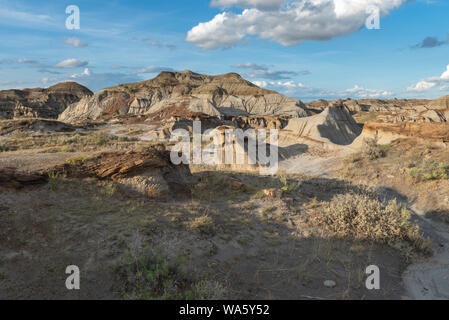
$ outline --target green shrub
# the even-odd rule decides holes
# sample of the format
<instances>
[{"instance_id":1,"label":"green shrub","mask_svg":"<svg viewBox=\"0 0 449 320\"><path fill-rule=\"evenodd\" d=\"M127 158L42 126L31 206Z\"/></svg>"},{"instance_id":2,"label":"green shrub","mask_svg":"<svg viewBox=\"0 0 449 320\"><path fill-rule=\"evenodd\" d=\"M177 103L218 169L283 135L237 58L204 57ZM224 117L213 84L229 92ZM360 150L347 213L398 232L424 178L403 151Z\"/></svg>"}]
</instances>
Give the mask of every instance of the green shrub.
<instances>
[{"instance_id":1,"label":"green shrub","mask_svg":"<svg viewBox=\"0 0 449 320\"><path fill-rule=\"evenodd\" d=\"M0 142L0 152L5 152L10 151L10 149L9 145L5 142Z\"/></svg>"},{"instance_id":2,"label":"green shrub","mask_svg":"<svg viewBox=\"0 0 449 320\"><path fill-rule=\"evenodd\" d=\"M449 179L449 166L441 163L436 162L433 158L429 158L424 160L418 168L413 168L409 170L409 176L412 180L416 182L434 180Z\"/></svg>"},{"instance_id":3,"label":"green shrub","mask_svg":"<svg viewBox=\"0 0 449 320\"><path fill-rule=\"evenodd\" d=\"M284 171L280 171L278 177L279 175L279 180L282 185L281 190L287 192L293 191L297 186L297 184L292 182L291 184L288 180L288 174Z\"/></svg>"},{"instance_id":4,"label":"green shrub","mask_svg":"<svg viewBox=\"0 0 449 320\"><path fill-rule=\"evenodd\" d=\"M368 159L373 160L381 158L386 156L386 153L384 149L378 144L378 140L377 137L375 138L370 138L364 139L363 144L362 151L363 153Z\"/></svg>"},{"instance_id":5,"label":"green shrub","mask_svg":"<svg viewBox=\"0 0 449 320\"><path fill-rule=\"evenodd\" d=\"M136 249L128 250L124 259L115 268L115 272L121 284L120 292L126 299L151 300L177 300L194 299L194 294L192 288L193 284L184 268L186 261L185 257L180 256L170 259L165 256L161 250L153 250L149 248L140 250Z\"/></svg>"}]
</instances>

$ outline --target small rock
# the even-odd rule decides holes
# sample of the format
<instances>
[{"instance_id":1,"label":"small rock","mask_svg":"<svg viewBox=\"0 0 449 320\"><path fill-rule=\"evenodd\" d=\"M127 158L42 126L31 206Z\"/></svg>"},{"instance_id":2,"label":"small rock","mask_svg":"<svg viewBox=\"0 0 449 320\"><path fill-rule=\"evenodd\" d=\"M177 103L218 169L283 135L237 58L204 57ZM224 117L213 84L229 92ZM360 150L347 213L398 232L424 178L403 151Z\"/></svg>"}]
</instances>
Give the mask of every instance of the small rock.
<instances>
[{"instance_id":1,"label":"small rock","mask_svg":"<svg viewBox=\"0 0 449 320\"><path fill-rule=\"evenodd\" d=\"M328 280L324 281L324 286L328 288L333 288L337 286L335 285L337 285L335 281L331 280Z\"/></svg>"}]
</instances>

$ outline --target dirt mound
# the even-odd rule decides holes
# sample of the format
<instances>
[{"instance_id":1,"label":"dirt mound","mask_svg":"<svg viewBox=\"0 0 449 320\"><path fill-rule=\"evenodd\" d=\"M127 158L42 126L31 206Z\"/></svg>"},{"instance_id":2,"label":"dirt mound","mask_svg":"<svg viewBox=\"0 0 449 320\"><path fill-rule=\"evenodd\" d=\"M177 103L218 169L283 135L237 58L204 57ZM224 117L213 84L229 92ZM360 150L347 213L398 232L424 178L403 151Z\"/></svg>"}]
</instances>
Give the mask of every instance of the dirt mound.
<instances>
[{"instance_id":1,"label":"dirt mound","mask_svg":"<svg viewBox=\"0 0 449 320\"><path fill-rule=\"evenodd\" d=\"M93 93L85 87L74 82L66 82L44 89L38 88L34 89L14 90L8 90L0 91L0 119L29 118L41 118L56 119L69 105L80 101L83 97L92 95Z\"/></svg>"},{"instance_id":2,"label":"dirt mound","mask_svg":"<svg viewBox=\"0 0 449 320\"><path fill-rule=\"evenodd\" d=\"M120 114L125 115L129 114L134 115L150 114L158 112L168 107L181 107L193 112L205 113L212 116L265 115L281 115L293 117L306 116L308 113L304 104L299 100L286 97L276 92L260 88L234 73L215 76L202 75L188 71L181 72L163 72L153 79L141 82L120 85L115 87L105 88L91 97L83 99L78 103L71 106L59 117L61 121L75 121L100 118L106 115Z\"/></svg>"},{"instance_id":3,"label":"dirt mound","mask_svg":"<svg viewBox=\"0 0 449 320\"><path fill-rule=\"evenodd\" d=\"M320 142L330 143L340 145L349 145L359 136L362 130L349 113L348 113L342 105L336 105L327 108L321 113L314 116L303 118L295 118L290 120L285 130L290 132L295 137L299 137L311 139Z\"/></svg>"}]
</instances>

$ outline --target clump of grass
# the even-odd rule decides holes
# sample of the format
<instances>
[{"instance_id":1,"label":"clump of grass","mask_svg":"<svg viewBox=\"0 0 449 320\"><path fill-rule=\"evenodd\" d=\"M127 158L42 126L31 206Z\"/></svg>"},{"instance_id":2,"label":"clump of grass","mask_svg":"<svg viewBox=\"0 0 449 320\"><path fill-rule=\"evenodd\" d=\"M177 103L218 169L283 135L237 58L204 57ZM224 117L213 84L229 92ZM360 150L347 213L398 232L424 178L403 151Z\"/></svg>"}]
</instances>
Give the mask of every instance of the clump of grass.
<instances>
[{"instance_id":1,"label":"clump of grass","mask_svg":"<svg viewBox=\"0 0 449 320\"><path fill-rule=\"evenodd\" d=\"M7 143L5 142L0 142L0 152L6 152L11 150L11 149Z\"/></svg>"},{"instance_id":2,"label":"clump of grass","mask_svg":"<svg viewBox=\"0 0 449 320\"><path fill-rule=\"evenodd\" d=\"M356 240L364 240L387 245L399 249L406 259L411 259L417 253L422 253L426 254L431 252L431 246L429 240L424 239L419 230L418 226L410 222L411 215L406 206L401 206L394 200L386 203L382 202L371 194L360 194L346 193L348 194L335 196L332 201L324 203L318 212L312 217L312 222L330 232L331 235L340 238Z\"/></svg>"},{"instance_id":3,"label":"clump of grass","mask_svg":"<svg viewBox=\"0 0 449 320\"><path fill-rule=\"evenodd\" d=\"M409 177L415 182L427 181L432 180L436 180L449 179L449 165L442 164L437 162L431 158L427 158L429 159L424 160L419 167L414 167L409 170Z\"/></svg>"},{"instance_id":4,"label":"clump of grass","mask_svg":"<svg viewBox=\"0 0 449 320\"><path fill-rule=\"evenodd\" d=\"M375 138L370 138L364 139L363 143L362 152L364 156L371 160L375 160L386 156L386 151L378 143L378 139L377 137Z\"/></svg>"},{"instance_id":5,"label":"clump of grass","mask_svg":"<svg viewBox=\"0 0 449 320\"><path fill-rule=\"evenodd\" d=\"M276 209L277 208L272 206L270 207L264 208L263 211L264 214L268 214L274 212Z\"/></svg>"},{"instance_id":6,"label":"clump of grass","mask_svg":"<svg viewBox=\"0 0 449 320\"><path fill-rule=\"evenodd\" d=\"M229 289L219 282L217 281L206 280L202 280L196 284L194 288L195 294L195 298L198 300L225 300L229 299Z\"/></svg>"},{"instance_id":7,"label":"clump of grass","mask_svg":"<svg viewBox=\"0 0 449 320\"><path fill-rule=\"evenodd\" d=\"M104 133L100 133L91 137L88 142L91 144L100 146L104 146L110 143L111 141L118 140L118 138L114 136L109 135Z\"/></svg>"},{"instance_id":8,"label":"clump of grass","mask_svg":"<svg viewBox=\"0 0 449 320\"><path fill-rule=\"evenodd\" d=\"M59 187L59 183L60 181L63 177L60 173L56 172L50 172L48 175L48 184L50 188L53 192L57 191Z\"/></svg>"},{"instance_id":9,"label":"clump of grass","mask_svg":"<svg viewBox=\"0 0 449 320\"><path fill-rule=\"evenodd\" d=\"M185 268L186 258L182 256L177 256L170 259L165 256L161 250L155 250L148 247L144 249L134 249L128 250L124 259L114 269L115 273L119 279L121 286L119 290L125 299L140 300L189 300L194 298L193 281L189 278Z\"/></svg>"},{"instance_id":10,"label":"clump of grass","mask_svg":"<svg viewBox=\"0 0 449 320\"><path fill-rule=\"evenodd\" d=\"M103 181L105 182L101 182L100 185L101 189L100 190L100 194L101 194L108 197L112 197L117 194L118 189L116 184L112 181Z\"/></svg>"},{"instance_id":11,"label":"clump of grass","mask_svg":"<svg viewBox=\"0 0 449 320\"><path fill-rule=\"evenodd\" d=\"M73 146L67 145L65 145L59 148L61 149L57 150L64 153L72 153L76 151L76 148Z\"/></svg>"},{"instance_id":12,"label":"clump of grass","mask_svg":"<svg viewBox=\"0 0 449 320\"><path fill-rule=\"evenodd\" d=\"M203 215L201 216L196 218L192 221L188 222L191 229L196 230L204 234L211 235L215 234L216 230L216 227L213 219L208 215Z\"/></svg>"},{"instance_id":13,"label":"clump of grass","mask_svg":"<svg viewBox=\"0 0 449 320\"><path fill-rule=\"evenodd\" d=\"M58 137L57 141L56 139L56 144L59 145L67 145L82 144L84 140L83 136L80 135L80 134L76 134L72 136L66 136Z\"/></svg>"},{"instance_id":14,"label":"clump of grass","mask_svg":"<svg viewBox=\"0 0 449 320\"><path fill-rule=\"evenodd\" d=\"M280 171L278 177L279 175L279 180L282 185L281 190L287 192L293 191L297 186L297 184L292 182L291 184L288 180L288 174L284 171Z\"/></svg>"}]
</instances>

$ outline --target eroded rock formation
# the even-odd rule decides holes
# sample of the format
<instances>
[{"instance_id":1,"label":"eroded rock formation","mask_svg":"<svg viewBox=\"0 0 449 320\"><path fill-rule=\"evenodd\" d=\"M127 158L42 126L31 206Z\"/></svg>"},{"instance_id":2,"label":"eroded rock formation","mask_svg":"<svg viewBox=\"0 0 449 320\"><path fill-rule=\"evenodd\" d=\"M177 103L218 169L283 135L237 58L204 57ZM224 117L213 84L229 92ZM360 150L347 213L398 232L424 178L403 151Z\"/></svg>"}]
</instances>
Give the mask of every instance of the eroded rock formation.
<instances>
[{"instance_id":1,"label":"eroded rock formation","mask_svg":"<svg viewBox=\"0 0 449 320\"><path fill-rule=\"evenodd\" d=\"M309 117L291 119L284 131L284 134L293 137L300 138L298 137L305 138L320 142L330 143L340 145L349 145L359 136L362 130L360 126L355 121L349 112L345 109L343 105L335 102L333 105L325 109L322 113Z\"/></svg>"},{"instance_id":2,"label":"eroded rock formation","mask_svg":"<svg viewBox=\"0 0 449 320\"><path fill-rule=\"evenodd\" d=\"M189 71L181 72L163 72L153 79L141 82L121 85L101 90L93 96L84 98L78 103L72 105L60 116L60 120L67 121L77 121L110 116L118 114L129 115L153 114L168 108L182 108L191 112L196 112L218 117L248 115L280 115L294 117L306 116L308 114L304 105L300 100L286 97L276 92L260 88L242 78L237 74L233 73L215 76L197 74Z\"/></svg>"},{"instance_id":3,"label":"eroded rock formation","mask_svg":"<svg viewBox=\"0 0 449 320\"><path fill-rule=\"evenodd\" d=\"M8 90L0 91L0 119L35 118L40 118L55 119L70 105L79 101L84 97L88 97L93 94L90 90L74 82L64 82L45 89L38 88L34 89L14 90Z\"/></svg>"},{"instance_id":4,"label":"eroded rock formation","mask_svg":"<svg viewBox=\"0 0 449 320\"><path fill-rule=\"evenodd\" d=\"M111 180L117 182L122 191L131 195L143 195L150 198L167 199L186 195L190 193L189 184L194 181L187 165L174 165L170 159L170 153L167 151L161 151L153 148L142 151L114 152L103 153L95 157L87 159L77 159L72 163L66 163L49 171L69 177L81 178L86 177L94 177L104 180Z\"/></svg>"}]
</instances>

